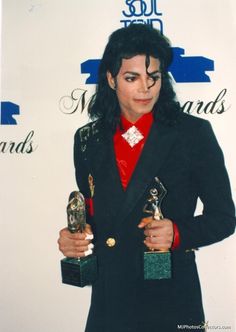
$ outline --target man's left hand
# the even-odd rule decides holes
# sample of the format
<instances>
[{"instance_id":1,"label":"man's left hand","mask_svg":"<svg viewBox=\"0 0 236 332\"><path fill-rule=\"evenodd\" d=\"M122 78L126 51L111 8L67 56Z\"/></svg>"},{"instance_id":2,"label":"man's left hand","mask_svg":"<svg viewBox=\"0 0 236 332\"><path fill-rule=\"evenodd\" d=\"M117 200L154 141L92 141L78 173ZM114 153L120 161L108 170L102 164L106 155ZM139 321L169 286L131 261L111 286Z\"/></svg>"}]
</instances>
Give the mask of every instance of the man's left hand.
<instances>
[{"instance_id":1,"label":"man's left hand","mask_svg":"<svg viewBox=\"0 0 236 332\"><path fill-rule=\"evenodd\" d=\"M138 226L140 228L144 228L144 233L146 237L144 242L146 246L150 249L152 249L162 251L166 251L170 249L172 245L173 241L174 232L173 229L173 223L171 220L167 219L158 220L154 220L153 217L148 217L142 219Z\"/></svg>"}]
</instances>

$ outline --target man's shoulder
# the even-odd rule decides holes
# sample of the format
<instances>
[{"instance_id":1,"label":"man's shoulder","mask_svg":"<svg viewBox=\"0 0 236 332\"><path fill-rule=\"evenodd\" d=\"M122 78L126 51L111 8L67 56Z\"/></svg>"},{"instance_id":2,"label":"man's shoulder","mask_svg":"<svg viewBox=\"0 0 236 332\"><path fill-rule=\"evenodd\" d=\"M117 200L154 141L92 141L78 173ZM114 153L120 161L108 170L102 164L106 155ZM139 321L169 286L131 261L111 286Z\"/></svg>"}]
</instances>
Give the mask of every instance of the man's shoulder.
<instances>
[{"instance_id":1,"label":"man's shoulder","mask_svg":"<svg viewBox=\"0 0 236 332\"><path fill-rule=\"evenodd\" d=\"M75 134L75 140L80 142L82 144L87 143L87 142L95 137L99 136L101 129L101 124L99 120L95 120L97 121L90 122L83 126L78 129L77 130Z\"/></svg>"},{"instance_id":2,"label":"man's shoulder","mask_svg":"<svg viewBox=\"0 0 236 332\"><path fill-rule=\"evenodd\" d=\"M192 115L186 113L182 113L181 116L181 120L179 123L181 128L188 131L189 130L197 130L201 128L203 126L207 126L207 128L210 124L210 122L208 120Z\"/></svg>"}]
</instances>

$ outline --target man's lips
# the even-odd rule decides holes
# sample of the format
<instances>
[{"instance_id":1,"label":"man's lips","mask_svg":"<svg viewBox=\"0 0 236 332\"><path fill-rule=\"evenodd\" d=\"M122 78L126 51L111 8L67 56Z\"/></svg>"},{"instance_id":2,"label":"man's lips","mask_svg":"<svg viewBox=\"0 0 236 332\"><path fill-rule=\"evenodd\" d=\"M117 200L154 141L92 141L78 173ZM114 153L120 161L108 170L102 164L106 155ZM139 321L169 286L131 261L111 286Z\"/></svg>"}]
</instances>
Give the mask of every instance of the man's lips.
<instances>
[{"instance_id":1,"label":"man's lips","mask_svg":"<svg viewBox=\"0 0 236 332\"><path fill-rule=\"evenodd\" d=\"M135 99L133 100L137 103L144 104L149 104L152 100L152 98L147 98L149 99Z\"/></svg>"}]
</instances>

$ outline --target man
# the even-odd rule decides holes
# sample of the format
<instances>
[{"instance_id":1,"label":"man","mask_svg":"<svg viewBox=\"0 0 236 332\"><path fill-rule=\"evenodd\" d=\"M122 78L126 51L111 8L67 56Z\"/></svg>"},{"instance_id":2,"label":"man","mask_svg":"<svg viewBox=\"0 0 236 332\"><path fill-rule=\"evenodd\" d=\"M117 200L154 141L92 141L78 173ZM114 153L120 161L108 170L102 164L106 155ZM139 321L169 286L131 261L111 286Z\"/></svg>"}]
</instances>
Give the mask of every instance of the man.
<instances>
[{"instance_id":1,"label":"man","mask_svg":"<svg viewBox=\"0 0 236 332\"><path fill-rule=\"evenodd\" d=\"M94 237L94 250L98 260L99 275L97 280L92 286L92 300L85 332L147 332L151 331L170 332L178 331L178 325L192 325L191 331L199 331L199 326L204 324L204 316L199 281L195 261L195 249L221 240L233 233L235 226L235 213L231 195L229 182L221 150L207 121L181 113L179 104L176 100L168 72L172 57L169 41L156 30L146 25L135 24L115 31L111 36L104 52L99 71L99 79L96 93L89 106L89 113L93 122L78 130L75 136L74 157L78 187L87 199L90 216L86 230L83 234L71 234L65 229L60 232L59 246L64 255L70 257L84 257L91 240L87 240L86 233L92 233ZM172 279L144 280L143 252L149 250L172 250ZM164 184L168 192L162 203L164 219L158 221L144 213L144 207L150 197L150 192L156 185L156 176ZM204 208L201 215L194 216L198 197L202 200Z\"/></svg>"}]
</instances>

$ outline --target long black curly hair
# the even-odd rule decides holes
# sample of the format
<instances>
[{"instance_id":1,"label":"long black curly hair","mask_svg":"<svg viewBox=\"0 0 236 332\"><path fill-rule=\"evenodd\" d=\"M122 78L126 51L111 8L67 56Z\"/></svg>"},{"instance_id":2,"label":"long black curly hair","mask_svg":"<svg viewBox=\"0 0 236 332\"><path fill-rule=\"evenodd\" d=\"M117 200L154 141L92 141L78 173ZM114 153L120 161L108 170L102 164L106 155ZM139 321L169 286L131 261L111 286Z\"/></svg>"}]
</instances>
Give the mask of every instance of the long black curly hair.
<instances>
[{"instance_id":1,"label":"long black curly hair","mask_svg":"<svg viewBox=\"0 0 236 332\"><path fill-rule=\"evenodd\" d=\"M168 125L172 125L176 123L180 112L180 106L176 99L176 95L173 89L170 77L168 73L168 68L172 61L172 51L169 40L158 31L149 25L141 24L132 24L127 27L118 29L112 33L107 44L102 58L100 63L98 75L98 83L96 88L96 92L91 99L88 106L88 114L92 120L100 119L106 127L114 131L120 122L120 108L116 93L109 85L107 79L107 72L110 72L113 78L116 78L122 63L122 59L128 59L138 55L146 55L146 66L148 66L150 56L159 59L160 63L160 68L162 76L162 82L160 94L157 102L154 106L153 112L155 121L161 121Z\"/></svg>"}]
</instances>

